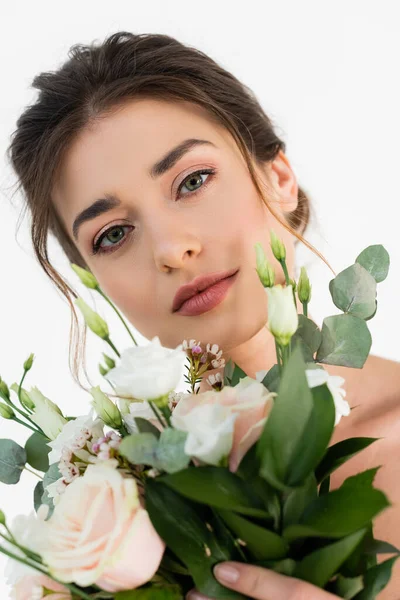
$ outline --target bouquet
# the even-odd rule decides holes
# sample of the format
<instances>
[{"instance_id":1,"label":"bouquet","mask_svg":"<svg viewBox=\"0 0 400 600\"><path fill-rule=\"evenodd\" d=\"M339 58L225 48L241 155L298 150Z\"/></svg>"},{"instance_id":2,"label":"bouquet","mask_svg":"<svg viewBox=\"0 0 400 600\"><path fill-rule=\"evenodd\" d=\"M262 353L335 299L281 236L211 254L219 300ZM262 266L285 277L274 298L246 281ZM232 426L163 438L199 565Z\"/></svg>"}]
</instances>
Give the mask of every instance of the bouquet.
<instances>
[{"instance_id":1,"label":"bouquet","mask_svg":"<svg viewBox=\"0 0 400 600\"><path fill-rule=\"evenodd\" d=\"M100 385L91 388L91 407L84 416L69 417L35 386L29 392L22 385L33 364L33 353L24 364L21 381L10 386L0 379L0 416L16 421L31 430L24 448L11 439L0 439L0 480L6 484L18 484L23 469L33 470L40 478L33 492L34 513L21 516L9 525L4 514L0 512L0 551L9 557L6 574L15 600L42 599L179 600L194 586L203 594L219 599L238 599L244 596L222 586L213 576L213 567L221 561L232 560L264 566L277 572L303 580L346 599L369 600L387 585L399 550L384 541L373 539L373 519L391 504L383 492L372 485L378 466L349 477L338 489L330 490L330 475L335 469L374 442L374 438L350 438L329 447L335 425L351 411L342 388L345 379L328 375L323 364L362 368L372 346L367 321L376 314L376 285L387 277L390 258L382 245L368 246L350 267L339 273L329 284L333 302L342 313L325 318L321 330L308 316L311 286L304 266L297 282L288 277L285 247L272 231L271 247L285 274L285 285L275 285L275 271L266 259L262 244L256 244L256 269L268 303L268 327L276 342L276 363L270 370L257 372L255 379L247 376L235 363L222 357L223 351L215 344L186 339L174 350L163 348L158 337L140 348L118 312L135 345L120 353L111 340L108 324L79 297L76 301L89 328L113 350L114 358L106 354L99 370L112 391L105 394ZM117 310L103 292L93 274L72 264L83 285L98 292ZM200 393L198 385L211 369L223 371L207 377L211 390ZM175 391L184 370L185 381L190 387L187 393ZM379 553L393 553L393 557L378 564ZM296 296L304 310L298 315Z\"/></svg>"}]
</instances>

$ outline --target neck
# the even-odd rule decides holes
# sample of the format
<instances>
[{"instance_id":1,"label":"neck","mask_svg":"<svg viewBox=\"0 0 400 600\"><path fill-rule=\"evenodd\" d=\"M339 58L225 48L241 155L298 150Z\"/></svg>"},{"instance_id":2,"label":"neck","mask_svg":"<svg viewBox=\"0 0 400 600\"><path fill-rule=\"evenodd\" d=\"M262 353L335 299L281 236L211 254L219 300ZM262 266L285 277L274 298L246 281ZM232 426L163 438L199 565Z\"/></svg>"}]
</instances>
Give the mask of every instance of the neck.
<instances>
[{"instance_id":1,"label":"neck","mask_svg":"<svg viewBox=\"0 0 400 600\"><path fill-rule=\"evenodd\" d=\"M277 362L275 344L275 340L265 324L253 337L228 352L223 352L222 356L227 363L230 359L236 364L251 378L256 379L256 372L263 370L268 371ZM224 368L208 371L200 384L200 392L208 391L213 388L206 382L207 377L212 374L214 375L218 373L223 374ZM302 313L302 306L298 301L298 313ZM309 316L310 320L313 317Z\"/></svg>"}]
</instances>

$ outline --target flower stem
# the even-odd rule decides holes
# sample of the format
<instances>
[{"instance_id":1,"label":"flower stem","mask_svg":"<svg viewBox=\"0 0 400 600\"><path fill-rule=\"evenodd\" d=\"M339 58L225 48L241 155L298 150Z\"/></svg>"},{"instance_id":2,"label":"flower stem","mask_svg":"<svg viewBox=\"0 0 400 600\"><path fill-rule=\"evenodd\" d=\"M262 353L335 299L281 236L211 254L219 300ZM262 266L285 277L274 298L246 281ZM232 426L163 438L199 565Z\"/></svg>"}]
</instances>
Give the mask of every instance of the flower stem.
<instances>
[{"instance_id":1,"label":"flower stem","mask_svg":"<svg viewBox=\"0 0 400 600\"><path fill-rule=\"evenodd\" d=\"M138 346L138 344L135 339L122 316L116 307L109 298L105 295L103 291L98 287L97 290L100 294L110 305L116 313L122 322L128 333L136 346Z\"/></svg>"},{"instance_id":2,"label":"flower stem","mask_svg":"<svg viewBox=\"0 0 400 600\"><path fill-rule=\"evenodd\" d=\"M275 340L275 345L277 358L277 362L279 367L279 371L281 375L282 373L282 360L281 356L280 347L276 339Z\"/></svg>"},{"instance_id":3,"label":"flower stem","mask_svg":"<svg viewBox=\"0 0 400 600\"><path fill-rule=\"evenodd\" d=\"M120 353L119 352L109 337L108 336L105 340L110 346L116 354L119 358L120 357Z\"/></svg>"},{"instance_id":4,"label":"flower stem","mask_svg":"<svg viewBox=\"0 0 400 600\"><path fill-rule=\"evenodd\" d=\"M306 302L301 303L303 304L303 314L306 318L308 315L308 303Z\"/></svg>"},{"instance_id":5,"label":"flower stem","mask_svg":"<svg viewBox=\"0 0 400 600\"><path fill-rule=\"evenodd\" d=\"M170 414L170 410L168 406L163 406L165 407L160 408L160 410L163 415L168 426L171 427Z\"/></svg>"},{"instance_id":6,"label":"flower stem","mask_svg":"<svg viewBox=\"0 0 400 600\"><path fill-rule=\"evenodd\" d=\"M282 259L279 261L282 267L285 277L286 285L289 285L290 281L290 280L285 259Z\"/></svg>"},{"instance_id":7,"label":"flower stem","mask_svg":"<svg viewBox=\"0 0 400 600\"><path fill-rule=\"evenodd\" d=\"M18 389L18 399L22 408L28 410L29 410L28 407L25 407L22 402L21 397L21 391L23 382L28 371L24 369L24 373L20 382Z\"/></svg>"},{"instance_id":8,"label":"flower stem","mask_svg":"<svg viewBox=\"0 0 400 600\"><path fill-rule=\"evenodd\" d=\"M28 467L25 465L23 468L23 470L25 470L36 476L41 480L43 480L43 476L42 478L39 474L32 470Z\"/></svg>"},{"instance_id":9,"label":"flower stem","mask_svg":"<svg viewBox=\"0 0 400 600\"><path fill-rule=\"evenodd\" d=\"M160 415L158 411L154 405L150 400L149 403L149 404L151 408L157 419L163 428L164 430L165 426L165 422L164 424L163 422Z\"/></svg>"},{"instance_id":10,"label":"flower stem","mask_svg":"<svg viewBox=\"0 0 400 600\"><path fill-rule=\"evenodd\" d=\"M23 425L31 430L36 433L38 433L44 436L44 437L48 437L42 432L43 431L36 428L32 427L28 424L23 421L14 415L15 416L11 419Z\"/></svg>"}]
</instances>

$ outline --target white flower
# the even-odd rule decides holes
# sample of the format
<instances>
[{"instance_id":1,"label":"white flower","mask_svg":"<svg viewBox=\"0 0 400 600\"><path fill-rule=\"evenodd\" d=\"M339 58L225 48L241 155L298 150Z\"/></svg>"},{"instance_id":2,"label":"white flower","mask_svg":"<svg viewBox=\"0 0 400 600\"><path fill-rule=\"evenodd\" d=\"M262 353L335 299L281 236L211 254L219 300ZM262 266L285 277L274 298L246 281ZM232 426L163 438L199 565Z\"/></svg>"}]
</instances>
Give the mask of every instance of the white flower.
<instances>
[{"instance_id":1,"label":"white flower","mask_svg":"<svg viewBox=\"0 0 400 600\"><path fill-rule=\"evenodd\" d=\"M28 515L19 515L14 518L10 526L10 529L14 537L19 544L39 553L40 553L40 545L42 537L43 525L42 512L39 510L37 514L33 511ZM7 560L4 574L8 585L14 585L27 574L37 574L36 570L11 558ZM24 553L14 546L5 541L1 541L3 545L14 554L25 558Z\"/></svg>"},{"instance_id":2,"label":"white flower","mask_svg":"<svg viewBox=\"0 0 400 600\"><path fill-rule=\"evenodd\" d=\"M172 415L171 422L174 427L182 431L188 432L184 450L187 455L197 458L209 464L216 465L220 464L221 460L229 455L233 444L234 424L238 414L233 414L229 407L222 406L218 404L206 404L197 406L187 413L185 403L182 402L177 405Z\"/></svg>"},{"instance_id":3,"label":"white flower","mask_svg":"<svg viewBox=\"0 0 400 600\"><path fill-rule=\"evenodd\" d=\"M103 422L99 419L93 420L93 410L89 415L85 415L69 421L64 424L61 431L54 441L47 443L52 449L49 455L49 463L52 464L60 461L60 459L66 457L66 454L70 451L83 460L87 458L87 452L78 448L83 448L87 440L91 437L98 438L103 436Z\"/></svg>"},{"instance_id":4,"label":"white flower","mask_svg":"<svg viewBox=\"0 0 400 600\"><path fill-rule=\"evenodd\" d=\"M41 428L49 439L54 440L60 432L63 426L67 421L62 415L59 407L41 393L38 388L33 387L29 393L29 396L35 406L33 414L31 415L31 419Z\"/></svg>"},{"instance_id":5,"label":"white flower","mask_svg":"<svg viewBox=\"0 0 400 600\"><path fill-rule=\"evenodd\" d=\"M136 346L126 349L122 354L120 364L108 372L107 376L115 385L116 393L138 400L154 400L166 395L178 385L183 372L183 368L187 358L186 354L182 349L182 344L171 350L162 346L157 335L150 343L144 346Z\"/></svg>"},{"instance_id":6,"label":"white flower","mask_svg":"<svg viewBox=\"0 0 400 600\"><path fill-rule=\"evenodd\" d=\"M285 346L289 344L291 338L298 328L298 319L297 308L294 302L292 286L288 285L284 287L277 285L271 288L265 288L268 298L268 328L274 336L279 344Z\"/></svg>"},{"instance_id":7,"label":"white flower","mask_svg":"<svg viewBox=\"0 0 400 600\"><path fill-rule=\"evenodd\" d=\"M155 419L155 415L147 401L138 401L134 402L129 402L129 413L122 415L124 423L129 433L136 433L139 431L134 418L139 417L148 420Z\"/></svg>"},{"instance_id":8,"label":"white flower","mask_svg":"<svg viewBox=\"0 0 400 600\"><path fill-rule=\"evenodd\" d=\"M311 369L306 370L306 374L309 387L312 388L326 383L333 397L336 411L335 422L335 427L340 421L342 416L348 416L351 410L348 402L344 399L346 395L346 391L341 387L345 381L343 377L329 375L325 369L321 368Z\"/></svg>"}]
</instances>

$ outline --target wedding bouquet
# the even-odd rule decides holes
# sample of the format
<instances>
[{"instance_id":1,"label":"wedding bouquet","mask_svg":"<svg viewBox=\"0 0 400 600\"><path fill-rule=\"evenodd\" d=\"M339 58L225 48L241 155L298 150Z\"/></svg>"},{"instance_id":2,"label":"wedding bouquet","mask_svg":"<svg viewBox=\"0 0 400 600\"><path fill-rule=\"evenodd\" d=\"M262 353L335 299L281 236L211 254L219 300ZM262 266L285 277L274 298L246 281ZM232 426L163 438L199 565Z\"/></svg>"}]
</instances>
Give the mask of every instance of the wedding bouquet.
<instances>
[{"instance_id":1,"label":"wedding bouquet","mask_svg":"<svg viewBox=\"0 0 400 600\"><path fill-rule=\"evenodd\" d=\"M231 361L226 364L218 345L187 339L173 351L162 347L157 336L146 346L133 345L120 354L111 339L107 323L80 298L76 301L90 329L112 348L115 359L104 353L105 364L98 367L113 391L107 394L98 386L91 388L91 412L79 417L65 417L61 409L34 386L29 392L22 385L35 357L31 355L25 363L22 380L9 386L0 379L0 415L33 430L24 448L11 439L0 439L0 480L6 484L17 484L24 468L41 475L33 494L35 513L17 518L11 526L0 512L0 551L9 557L6 573L15 600L107 599L126 600L179 600L194 586L203 594L220 599L238 599L244 596L222 586L213 576L213 567L221 561L232 560L256 564L311 583L345 599L370 600L387 585L399 550L373 536L373 519L390 504L384 493L372 485L378 466L348 478L338 489L330 490L330 473L373 442L374 438L350 438L329 447L335 425L350 412L343 387L344 378L329 375L323 364L362 368L372 345L367 322L377 312L376 287L388 275L389 255L380 244L366 248L351 266L334 277L329 286L334 304L343 313L325 318L321 330L307 315L312 289L304 267L297 283L288 277L285 245L272 232L271 248L284 271L286 286L275 285L275 274L260 244L256 244L256 269L268 303L268 328L275 338L277 362L269 371L259 371L253 380ZM91 273L72 264L84 285L100 293L116 310ZM223 369L223 373L208 376L210 391L199 393L198 383L212 370ZM185 367L188 393L175 392ZM378 563L379 553L394 553L394 558ZM296 295L304 312L298 315Z\"/></svg>"}]
</instances>

